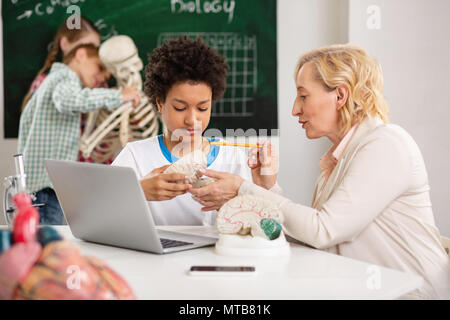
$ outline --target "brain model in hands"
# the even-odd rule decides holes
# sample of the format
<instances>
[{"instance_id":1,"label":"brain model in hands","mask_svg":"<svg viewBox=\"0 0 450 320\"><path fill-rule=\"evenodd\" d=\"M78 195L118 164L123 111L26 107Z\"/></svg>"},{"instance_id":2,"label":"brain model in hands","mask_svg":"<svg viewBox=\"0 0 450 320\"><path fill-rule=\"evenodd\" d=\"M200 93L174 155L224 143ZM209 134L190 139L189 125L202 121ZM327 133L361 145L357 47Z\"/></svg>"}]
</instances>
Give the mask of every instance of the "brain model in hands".
<instances>
[{"instance_id":1,"label":"brain model in hands","mask_svg":"<svg viewBox=\"0 0 450 320\"><path fill-rule=\"evenodd\" d=\"M215 181L214 179L207 177L202 177L202 173L201 171L206 169L207 165L207 160L205 154L200 150L196 150L184 156L177 161L170 165L163 173L178 173L186 175L189 178L185 181L178 181L181 183L190 183L194 188L198 188L209 184Z\"/></svg>"},{"instance_id":2,"label":"brain model in hands","mask_svg":"<svg viewBox=\"0 0 450 320\"><path fill-rule=\"evenodd\" d=\"M35 208L31 206L31 201L27 194L17 194L14 198L18 212L15 218L12 233L8 230L0 230L0 299L135 299L133 292L124 279L102 261L93 257L88 257L81 255L79 248L67 241L63 240L56 230L48 226L37 227L39 216Z\"/></svg>"},{"instance_id":3,"label":"brain model in hands","mask_svg":"<svg viewBox=\"0 0 450 320\"><path fill-rule=\"evenodd\" d=\"M216 223L219 233L225 234L251 235L254 237L261 237L270 240L276 239L280 236L282 229L281 225L283 218L282 213L276 205L262 198L250 195L238 196L230 200L223 205L217 214Z\"/></svg>"}]
</instances>

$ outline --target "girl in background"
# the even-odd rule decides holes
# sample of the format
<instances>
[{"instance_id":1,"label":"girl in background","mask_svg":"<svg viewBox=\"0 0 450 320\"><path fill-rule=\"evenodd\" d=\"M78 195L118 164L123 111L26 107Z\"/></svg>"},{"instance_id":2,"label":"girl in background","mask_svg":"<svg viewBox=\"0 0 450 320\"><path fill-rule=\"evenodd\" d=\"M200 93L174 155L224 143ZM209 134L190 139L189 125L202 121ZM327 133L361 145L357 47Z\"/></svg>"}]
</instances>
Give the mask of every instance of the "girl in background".
<instances>
[{"instance_id":1,"label":"girl in background","mask_svg":"<svg viewBox=\"0 0 450 320\"><path fill-rule=\"evenodd\" d=\"M54 38L51 49L45 61L43 66L37 74L28 91L22 103L21 110L23 110L30 99L39 87L49 72L51 65L55 62L61 62L68 52L80 44L92 44L99 48L101 40L100 33L93 23L88 19L80 16L80 29L69 29L67 26L67 18L58 30Z\"/></svg>"},{"instance_id":2,"label":"girl in background","mask_svg":"<svg viewBox=\"0 0 450 320\"><path fill-rule=\"evenodd\" d=\"M69 29L67 26L67 18L59 28L52 43L52 47L45 61L43 66L37 74L22 102L21 110L22 112L28 102L40 86L48 74L53 63L56 62L62 62L70 51L79 45L84 44L91 44L99 48L101 41L101 36L99 31L92 21L84 17L80 17L80 29ZM83 157L81 152L78 153L78 161L85 162L94 162L91 157L85 158ZM82 113L80 127L81 125L81 134L83 134L85 121L86 122L87 115ZM107 87L106 82L109 78L110 74L106 68L104 71L105 82L100 85L100 87ZM105 163L109 164L112 163L113 159L108 159Z\"/></svg>"},{"instance_id":3,"label":"girl in background","mask_svg":"<svg viewBox=\"0 0 450 320\"><path fill-rule=\"evenodd\" d=\"M104 67L98 55L98 47L92 44L80 44L67 54L62 63L58 62L53 63L47 76L39 88L27 104L20 117L18 148L18 152L24 155L24 166L27 177L27 186L30 192L36 192L36 203L42 203L46 205L39 209L41 224L63 224L64 220L62 211L44 166L44 159L50 159L76 161L80 142L80 114L103 108L110 110L117 108L128 101L133 101L134 107L140 103L140 96L138 90L133 87L126 87L121 90L115 89L97 88L105 81L103 71Z\"/></svg>"}]
</instances>

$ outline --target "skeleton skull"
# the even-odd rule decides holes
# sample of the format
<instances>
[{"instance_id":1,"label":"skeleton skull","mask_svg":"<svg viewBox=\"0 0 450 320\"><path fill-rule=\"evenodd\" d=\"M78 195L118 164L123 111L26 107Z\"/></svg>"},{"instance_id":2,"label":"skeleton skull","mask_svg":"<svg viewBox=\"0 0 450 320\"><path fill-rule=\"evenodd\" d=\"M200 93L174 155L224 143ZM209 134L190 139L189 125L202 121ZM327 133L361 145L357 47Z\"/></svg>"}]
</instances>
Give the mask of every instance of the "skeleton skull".
<instances>
[{"instance_id":1,"label":"skeleton skull","mask_svg":"<svg viewBox=\"0 0 450 320\"><path fill-rule=\"evenodd\" d=\"M142 81L140 73L143 67L143 63L138 54L138 51L133 41L130 37L123 35L119 35L110 38L103 43L100 48L99 53L100 58L105 65L117 80L119 89L128 86L133 86L142 91Z\"/></svg>"}]
</instances>

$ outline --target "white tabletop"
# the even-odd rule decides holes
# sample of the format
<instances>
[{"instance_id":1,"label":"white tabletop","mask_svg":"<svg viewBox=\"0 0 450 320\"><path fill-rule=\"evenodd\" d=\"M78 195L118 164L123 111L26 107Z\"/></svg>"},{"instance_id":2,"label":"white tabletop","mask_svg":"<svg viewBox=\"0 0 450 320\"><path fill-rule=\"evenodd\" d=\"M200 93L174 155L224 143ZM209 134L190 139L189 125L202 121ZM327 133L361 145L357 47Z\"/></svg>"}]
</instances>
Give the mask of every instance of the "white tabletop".
<instances>
[{"instance_id":1,"label":"white tabletop","mask_svg":"<svg viewBox=\"0 0 450 320\"><path fill-rule=\"evenodd\" d=\"M369 264L291 243L291 254L286 258L256 258L221 256L215 253L214 247L203 248L161 255L90 243L74 238L68 226L55 227L65 239L71 241L81 249L82 254L100 258L122 276L132 288L138 299L188 300L192 299L233 300L255 299L272 300L283 299L287 300L298 299L395 299L421 286L424 281L421 277ZM189 276L188 271L192 265L252 265L256 267L256 274L249 276ZM169 227L168 229L183 229L183 227Z\"/></svg>"}]
</instances>

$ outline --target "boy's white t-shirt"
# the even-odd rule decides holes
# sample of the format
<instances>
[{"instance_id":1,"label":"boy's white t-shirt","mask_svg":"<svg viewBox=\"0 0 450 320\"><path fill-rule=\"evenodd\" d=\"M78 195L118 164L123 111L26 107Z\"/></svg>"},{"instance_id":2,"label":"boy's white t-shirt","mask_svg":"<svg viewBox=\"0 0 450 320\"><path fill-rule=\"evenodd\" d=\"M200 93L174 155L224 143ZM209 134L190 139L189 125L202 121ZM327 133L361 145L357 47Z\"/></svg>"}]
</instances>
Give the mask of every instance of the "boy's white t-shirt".
<instances>
[{"instance_id":1,"label":"boy's white t-shirt","mask_svg":"<svg viewBox=\"0 0 450 320\"><path fill-rule=\"evenodd\" d=\"M202 205L195 201L190 193L186 193L170 200L160 201L147 201L156 225L215 225L217 211L201 212ZM136 173L138 179L141 179L155 169L172 163L171 159L178 160L167 150L161 135L146 139L129 143L125 147L119 154L111 165L120 166L131 167ZM217 171L227 172L239 175L245 179L251 181L251 171L247 164L247 155L241 148L235 147L222 147L211 145L211 150L207 156L208 164L207 168Z\"/></svg>"}]
</instances>

